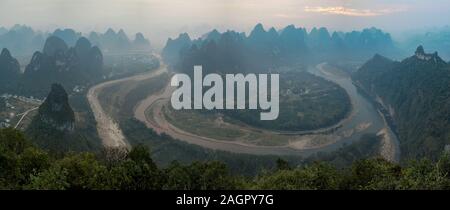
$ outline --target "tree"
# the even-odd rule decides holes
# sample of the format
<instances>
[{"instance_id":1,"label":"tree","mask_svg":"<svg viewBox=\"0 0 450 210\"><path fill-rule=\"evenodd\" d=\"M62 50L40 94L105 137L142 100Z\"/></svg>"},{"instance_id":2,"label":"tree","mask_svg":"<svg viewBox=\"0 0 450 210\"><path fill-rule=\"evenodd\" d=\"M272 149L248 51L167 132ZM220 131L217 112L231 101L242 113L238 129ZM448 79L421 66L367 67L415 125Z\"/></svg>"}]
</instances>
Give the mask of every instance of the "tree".
<instances>
[{"instance_id":1,"label":"tree","mask_svg":"<svg viewBox=\"0 0 450 210\"><path fill-rule=\"evenodd\" d=\"M67 172L67 181L69 185L68 189L104 189L104 184L105 176L107 176L107 170L105 166L100 164L97 160L94 154L90 153L80 153L76 154L72 153L73 154L68 154L63 158L59 160L54 164L58 165L55 167L60 167Z\"/></svg>"},{"instance_id":2,"label":"tree","mask_svg":"<svg viewBox=\"0 0 450 210\"><path fill-rule=\"evenodd\" d=\"M150 151L148 147L142 145L138 145L133 148L127 155L127 159L123 161L119 161L110 169L107 180L109 188L113 189L134 190L153 190L162 189L164 182L161 172L153 161L151 157Z\"/></svg>"},{"instance_id":3,"label":"tree","mask_svg":"<svg viewBox=\"0 0 450 210\"><path fill-rule=\"evenodd\" d=\"M237 189L237 178L230 175L226 165L222 163L217 161L205 162L205 163L196 161L191 164L187 166L183 166L176 162L172 162L168 168L164 172L166 179L166 189L191 190L222 190Z\"/></svg>"},{"instance_id":4,"label":"tree","mask_svg":"<svg viewBox=\"0 0 450 210\"><path fill-rule=\"evenodd\" d=\"M50 167L50 159L47 153L39 149L32 147L28 147L18 157L18 165L22 180L21 179L21 184L24 185L30 182L30 178L34 175L35 175L41 172Z\"/></svg>"},{"instance_id":5,"label":"tree","mask_svg":"<svg viewBox=\"0 0 450 210\"><path fill-rule=\"evenodd\" d=\"M156 167L151 157L150 151L148 147L144 145L138 145L134 147L133 147L131 151L128 154L128 158L137 163L146 163L152 166Z\"/></svg>"},{"instance_id":6,"label":"tree","mask_svg":"<svg viewBox=\"0 0 450 210\"><path fill-rule=\"evenodd\" d=\"M344 184L344 188L349 189L395 189L398 178L401 176L401 167L397 165L380 158L376 159L367 159L359 160L352 164L350 169L350 173L346 180Z\"/></svg>"},{"instance_id":7,"label":"tree","mask_svg":"<svg viewBox=\"0 0 450 210\"><path fill-rule=\"evenodd\" d=\"M446 179L446 174L439 168L439 164L433 164L429 159L423 159L418 161L413 161L408 167L404 169L400 180L399 181L399 189L428 190L435 190L448 189L449 185L448 184L448 179Z\"/></svg>"},{"instance_id":8,"label":"tree","mask_svg":"<svg viewBox=\"0 0 450 210\"><path fill-rule=\"evenodd\" d=\"M301 168L297 168L292 170L279 170L272 173L267 174L257 178L254 188L258 189L262 189L293 190L299 190L314 189L318 190L322 189L339 189L342 178L341 180L342 175L333 167L329 165L321 163L313 163L312 165Z\"/></svg>"},{"instance_id":9,"label":"tree","mask_svg":"<svg viewBox=\"0 0 450 210\"><path fill-rule=\"evenodd\" d=\"M63 190L67 189L71 186L70 185L67 179L68 173L67 169L65 169L57 165L58 166L52 167L36 175L31 175L31 179L30 184L29 184L25 187L26 189L43 190Z\"/></svg>"},{"instance_id":10,"label":"tree","mask_svg":"<svg viewBox=\"0 0 450 210\"><path fill-rule=\"evenodd\" d=\"M20 166L19 157L24 151L27 147L31 146L25 139L22 133L18 131L11 128L4 129L0 129L0 188L5 189L16 189L20 187L23 182L25 176L27 176L26 174L22 174Z\"/></svg>"},{"instance_id":11,"label":"tree","mask_svg":"<svg viewBox=\"0 0 450 210\"><path fill-rule=\"evenodd\" d=\"M279 158L276 161L276 166L277 170L287 170L291 169L290 165L289 164L286 160Z\"/></svg>"}]
</instances>

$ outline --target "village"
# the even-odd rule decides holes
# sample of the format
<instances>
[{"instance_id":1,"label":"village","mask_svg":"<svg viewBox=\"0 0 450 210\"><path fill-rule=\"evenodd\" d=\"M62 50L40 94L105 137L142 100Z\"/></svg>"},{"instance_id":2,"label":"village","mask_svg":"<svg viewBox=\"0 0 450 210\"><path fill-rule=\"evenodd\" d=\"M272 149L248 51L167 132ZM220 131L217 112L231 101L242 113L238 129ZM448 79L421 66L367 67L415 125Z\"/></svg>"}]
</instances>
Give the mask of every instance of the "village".
<instances>
[{"instance_id":1,"label":"village","mask_svg":"<svg viewBox=\"0 0 450 210\"><path fill-rule=\"evenodd\" d=\"M30 122L36 111L39 106L43 101L39 99L32 97L28 97L10 94L2 94L0 97L0 128L4 128L8 127L19 128L19 129Z\"/></svg>"}]
</instances>

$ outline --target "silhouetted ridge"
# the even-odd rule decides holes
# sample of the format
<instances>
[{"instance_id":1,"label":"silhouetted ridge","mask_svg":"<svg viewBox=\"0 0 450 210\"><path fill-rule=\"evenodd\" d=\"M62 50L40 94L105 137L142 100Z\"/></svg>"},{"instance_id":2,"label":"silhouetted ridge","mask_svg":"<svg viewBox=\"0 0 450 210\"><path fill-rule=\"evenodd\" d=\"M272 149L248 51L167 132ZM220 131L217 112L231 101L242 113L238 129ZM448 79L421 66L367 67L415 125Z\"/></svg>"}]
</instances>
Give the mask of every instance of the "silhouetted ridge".
<instances>
[{"instance_id":1,"label":"silhouetted ridge","mask_svg":"<svg viewBox=\"0 0 450 210\"><path fill-rule=\"evenodd\" d=\"M42 52L49 56L53 56L57 53L63 53L67 51L68 50L68 46L67 45L61 38L54 36L49 36L46 41Z\"/></svg>"},{"instance_id":2,"label":"silhouetted ridge","mask_svg":"<svg viewBox=\"0 0 450 210\"><path fill-rule=\"evenodd\" d=\"M3 48L1 52L0 57L5 58L12 58L12 57L8 49L4 48Z\"/></svg>"},{"instance_id":3,"label":"silhouetted ridge","mask_svg":"<svg viewBox=\"0 0 450 210\"><path fill-rule=\"evenodd\" d=\"M0 93L9 92L14 92L17 88L17 86L16 86L20 76L20 66L18 60L13 57L12 56L8 49L4 48L3 48L0 54Z\"/></svg>"},{"instance_id":4,"label":"silhouetted ridge","mask_svg":"<svg viewBox=\"0 0 450 210\"><path fill-rule=\"evenodd\" d=\"M165 62L170 63L175 63L179 61L180 56L182 52L187 50L191 47L192 43L191 39L187 33L182 33L175 39L173 39L169 38L166 43L166 45L163 50L162 53L163 59L164 57Z\"/></svg>"},{"instance_id":5,"label":"silhouetted ridge","mask_svg":"<svg viewBox=\"0 0 450 210\"><path fill-rule=\"evenodd\" d=\"M103 57L101 51L96 47L92 47L90 41L83 37L79 38L74 47L68 48L62 39L52 36L48 38L44 48L44 53L35 52L30 62L26 67L23 78L22 85L24 94L31 95L39 97L43 97L52 83L59 83L71 89L76 86L83 86L94 82L100 79L103 73Z\"/></svg>"},{"instance_id":6,"label":"silhouetted ridge","mask_svg":"<svg viewBox=\"0 0 450 210\"><path fill-rule=\"evenodd\" d=\"M169 38L163 51L163 57L168 64L174 68L185 68L184 64L200 63L202 59L207 59L208 55L217 58L219 63L224 63L221 69L231 68L235 68L239 65L245 63L242 67L241 71L246 71L249 69L262 68L262 71L272 68L279 65L290 65L294 63L301 63L306 64L306 62L315 63L327 61L358 60L366 60L376 53L380 53L389 55L397 52L395 47L389 34L385 33L378 29L374 28L365 29L361 31L353 31L348 33L340 32L333 32L331 35L327 28L313 28L309 33L303 28L297 28L293 25L289 25L279 31L272 27L265 31L263 24L257 24L247 37L244 33L237 33L241 38L237 39L233 42L228 42L229 46L222 45L218 44L216 52L212 52L210 48L206 48L210 41L219 42L225 33L220 33L215 29L200 38L192 41L186 33L180 34L178 38L174 39ZM244 56L241 61L234 60L241 64L235 64L231 63L228 67L225 63L226 58L220 57L227 55L223 52Z\"/></svg>"},{"instance_id":7,"label":"silhouetted ridge","mask_svg":"<svg viewBox=\"0 0 450 210\"><path fill-rule=\"evenodd\" d=\"M81 33L76 31L72 29L56 29L53 33L52 35L58 37L63 40L69 46L74 46L77 40L81 37Z\"/></svg>"}]
</instances>

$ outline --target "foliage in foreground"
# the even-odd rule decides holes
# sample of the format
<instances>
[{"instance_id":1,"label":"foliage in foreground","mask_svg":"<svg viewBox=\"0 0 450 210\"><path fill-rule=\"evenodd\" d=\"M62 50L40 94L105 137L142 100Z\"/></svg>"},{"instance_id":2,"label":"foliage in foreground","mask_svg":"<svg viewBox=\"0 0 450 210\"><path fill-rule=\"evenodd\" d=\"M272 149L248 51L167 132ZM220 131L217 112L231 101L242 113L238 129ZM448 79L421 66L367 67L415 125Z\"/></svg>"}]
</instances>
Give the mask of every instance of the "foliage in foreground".
<instances>
[{"instance_id":1,"label":"foliage in foreground","mask_svg":"<svg viewBox=\"0 0 450 210\"><path fill-rule=\"evenodd\" d=\"M367 159L354 162L350 167L339 169L328 164L319 162L300 167L292 167L286 162L282 160L277 161L278 169L271 171L265 171L254 177L245 177L232 175L224 164L218 161L204 162L194 162L188 165L184 165L174 162L165 168L158 168L152 160L148 147L137 146L129 151L118 149L108 149L99 154L89 153L67 153L63 155L53 155L35 147L26 140L22 133L12 129L2 129L0 133L0 189L108 189L137 190L170 189L202 190L209 189L350 189L364 190L379 189L450 189L450 155L444 155L436 162L425 160L414 161L406 166L400 166L381 159Z\"/></svg>"}]
</instances>

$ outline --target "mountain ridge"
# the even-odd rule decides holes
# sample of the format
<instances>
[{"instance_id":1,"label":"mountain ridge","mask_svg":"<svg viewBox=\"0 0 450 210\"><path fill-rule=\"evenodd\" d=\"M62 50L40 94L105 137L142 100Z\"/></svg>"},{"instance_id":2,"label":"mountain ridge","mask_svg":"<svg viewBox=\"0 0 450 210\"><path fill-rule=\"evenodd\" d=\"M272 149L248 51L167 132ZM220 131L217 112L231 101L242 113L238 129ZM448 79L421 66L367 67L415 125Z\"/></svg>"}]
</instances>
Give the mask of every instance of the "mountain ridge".
<instances>
[{"instance_id":1,"label":"mountain ridge","mask_svg":"<svg viewBox=\"0 0 450 210\"><path fill-rule=\"evenodd\" d=\"M375 53L390 54L397 51L390 35L376 28L369 28L361 31L343 32L333 32L331 36L327 28L314 28L308 33L305 28L297 28L293 25L289 25L277 32L273 27L266 31L263 25L259 23L253 29L248 36L244 33L240 33L235 31L228 31L221 33L215 29L197 39L192 40L187 33L182 33L176 39L169 38L163 50L162 56L168 64L175 68L180 68L183 62L183 59L202 56L197 53L203 51L207 51L206 47L212 41L219 47L218 50L223 51L232 50L232 47L226 46L221 46L221 37L226 36L235 36L233 46L242 50L246 50L249 52L237 52L237 50L230 54L236 53L244 56L246 63L257 63L262 62L261 66L265 68L271 68L270 61L276 64L296 60L299 62L320 62L346 59L355 60L366 60Z\"/></svg>"},{"instance_id":2,"label":"mountain ridge","mask_svg":"<svg viewBox=\"0 0 450 210\"><path fill-rule=\"evenodd\" d=\"M414 159L418 157L426 157L434 159L444 152L446 145L450 145L450 65L442 60L437 53L427 54L420 45L413 55L401 61L394 61L374 57L364 64L357 72L352 75L352 79L371 95L383 103L385 107L391 114L397 124L402 155L403 160Z\"/></svg>"}]
</instances>

